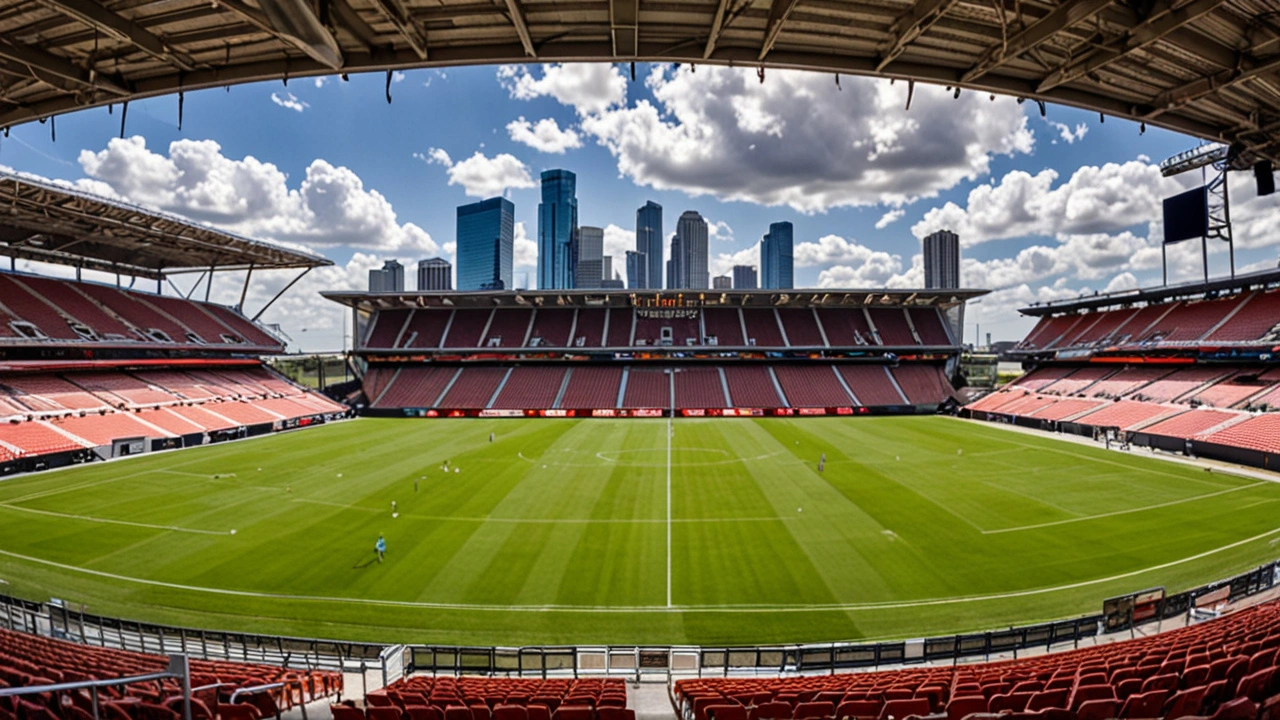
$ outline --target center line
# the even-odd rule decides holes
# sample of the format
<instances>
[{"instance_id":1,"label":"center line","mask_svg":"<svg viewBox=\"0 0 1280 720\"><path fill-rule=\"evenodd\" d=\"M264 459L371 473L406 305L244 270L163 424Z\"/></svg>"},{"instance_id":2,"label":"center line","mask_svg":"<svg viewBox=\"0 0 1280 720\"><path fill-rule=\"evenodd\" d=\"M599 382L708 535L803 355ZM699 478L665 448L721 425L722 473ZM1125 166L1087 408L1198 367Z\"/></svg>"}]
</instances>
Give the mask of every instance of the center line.
<instances>
[{"instance_id":1,"label":"center line","mask_svg":"<svg viewBox=\"0 0 1280 720\"><path fill-rule=\"evenodd\" d=\"M671 496L672 452L673 419L675 410L674 395L674 374L673 371L670 375L670 394L671 406L667 426L666 489L666 589L667 608L672 607L672 584L671 580L672 572L672 509Z\"/></svg>"}]
</instances>

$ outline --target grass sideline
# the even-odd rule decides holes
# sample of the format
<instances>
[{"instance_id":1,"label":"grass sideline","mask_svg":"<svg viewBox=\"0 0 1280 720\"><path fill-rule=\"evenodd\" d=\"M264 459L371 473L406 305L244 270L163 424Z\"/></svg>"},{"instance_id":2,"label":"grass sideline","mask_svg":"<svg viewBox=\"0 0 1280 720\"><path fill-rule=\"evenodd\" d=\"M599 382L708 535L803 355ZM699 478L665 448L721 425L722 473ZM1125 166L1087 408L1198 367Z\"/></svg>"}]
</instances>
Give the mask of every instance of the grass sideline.
<instances>
[{"instance_id":1,"label":"grass sideline","mask_svg":"<svg viewBox=\"0 0 1280 720\"><path fill-rule=\"evenodd\" d=\"M976 630L1097 612L1106 596L1161 584L1174 591L1242 571L1280 556L1280 485L941 417L613 420L356 420L278 436L0 480L0 575L13 595L86 604L92 613L214 629L346 639L474 644L737 644L907 637ZM388 538L387 562L376 563L372 545L380 532Z\"/></svg>"}]
</instances>

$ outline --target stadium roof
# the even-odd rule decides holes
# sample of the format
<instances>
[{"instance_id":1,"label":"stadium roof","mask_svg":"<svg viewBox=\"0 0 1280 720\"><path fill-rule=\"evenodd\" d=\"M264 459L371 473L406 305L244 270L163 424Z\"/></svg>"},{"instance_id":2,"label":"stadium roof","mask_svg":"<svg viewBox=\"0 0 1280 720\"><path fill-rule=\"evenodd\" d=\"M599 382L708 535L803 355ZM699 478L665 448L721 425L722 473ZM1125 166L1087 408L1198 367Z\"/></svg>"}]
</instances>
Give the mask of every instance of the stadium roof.
<instances>
[{"instance_id":1,"label":"stadium roof","mask_svg":"<svg viewBox=\"0 0 1280 720\"><path fill-rule=\"evenodd\" d=\"M731 307L801 307L928 306L949 307L986 294L987 290L962 289L957 290L891 289L875 289L719 290L539 290L452 292L382 292L328 291L320 293L327 299L352 307L369 311L401 308L586 307L631 307L635 306L660 308Z\"/></svg>"},{"instance_id":2,"label":"stadium roof","mask_svg":"<svg viewBox=\"0 0 1280 720\"><path fill-rule=\"evenodd\" d=\"M1205 282L1201 281L1150 288L1096 294L1073 299L1037 304L1019 310L1023 315L1042 316L1132 305L1136 303L1153 303L1162 301L1233 293L1237 291L1280 287L1280 268L1245 274L1239 274L1232 278L1222 278Z\"/></svg>"},{"instance_id":3,"label":"stadium roof","mask_svg":"<svg viewBox=\"0 0 1280 720\"><path fill-rule=\"evenodd\" d=\"M28 177L0 172L0 207L7 206L7 212L0 211L0 255L155 279L174 273L219 270L312 268L334 264L325 257L223 232L178 217L91 195Z\"/></svg>"},{"instance_id":4,"label":"stadium roof","mask_svg":"<svg viewBox=\"0 0 1280 720\"><path fill-rule=\"evenodd\" d=\"M1240 164L1261 155L1280 162L1280 12L1271 0L408 0L11 0L0 0L0 127L77 109L202 88L315 75L488 63L571 61L644 61L725 64L759 68L793 68L914 80L1075 106L1240 145Z\"/></svg>"}]
</instances>

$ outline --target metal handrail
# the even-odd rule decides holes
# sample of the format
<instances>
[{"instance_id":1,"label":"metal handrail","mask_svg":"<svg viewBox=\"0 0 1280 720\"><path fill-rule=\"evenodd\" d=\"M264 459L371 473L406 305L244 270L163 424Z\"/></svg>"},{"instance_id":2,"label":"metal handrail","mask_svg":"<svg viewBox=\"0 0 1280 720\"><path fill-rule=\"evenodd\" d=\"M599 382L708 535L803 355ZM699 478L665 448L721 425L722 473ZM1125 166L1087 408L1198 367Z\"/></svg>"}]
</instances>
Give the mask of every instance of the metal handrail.
<instances>
[{"instance_id":1,"label":"metal handrail","mask_svg":"<svg viewBox=\"0 0 1280 720\"><path fill-rule=\"evenodd\" d=\"M0 688L0 697L17 696L32 694L69 692L86 689L90 691L94 720L100 719L98 689L103 688L169 679L175 679L181 682L183 690L183 720L191 720L190 701L191 694L188 657L179 655L170 655L168 670L139 675L114 678L58 683L46 685Z\"/></svg>"},{"instance_id":2,"label":"metal handrail","mask_svg":"<svg viewBox=\"0 0 1280 720\"><path fill-rule=\"evenodd\" d=\"M233 692L229 700L229 704L235 704L237 698L243 695L261 694L276 689L285 688L292 682L302 686L301 681L286 681L271 683L243 688L240 688ZM306 705L306 699L304 694L303 701L300 705L303 720L307 720ZM277 702L276 716L277 720L281 719L281 709ZM300 689L305 690L305 686Z\"/></svg>"}]
</instances>

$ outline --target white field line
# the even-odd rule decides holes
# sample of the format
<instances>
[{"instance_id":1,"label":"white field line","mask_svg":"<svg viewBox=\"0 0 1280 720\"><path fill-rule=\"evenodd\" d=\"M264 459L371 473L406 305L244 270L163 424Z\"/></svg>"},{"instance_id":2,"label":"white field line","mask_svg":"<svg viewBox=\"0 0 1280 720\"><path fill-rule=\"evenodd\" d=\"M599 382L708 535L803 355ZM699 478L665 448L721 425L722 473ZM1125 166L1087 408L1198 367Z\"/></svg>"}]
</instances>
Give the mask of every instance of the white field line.
<instances>
[{"instance_id":1,"label":"white field line","mask_svg":"<svg viewBox=\"0 0 1280 720\"><path fill-rule=\"evenodd\" d=\"M1140 507L1124 509L1095 515L1083 516L1055 521L1016 527L982 531L983 535L997 534L1050 527L1147 511L1201 500L1266 485L1268 481L1260 481L1251 484L1230 488L1216 492Z\"/></svg>"},{"instance_id":2,"label":"white field line","mask_svg":"<svg viewBox=\"0 0 1280 720\"><path fill-rule=\"evenodd\" d=\"M668 608L673 607L672 596L672 447L673 421L672 417L668 415L666 450L667 454L666 465L666 604ZM671 414L674 415L674 407Z\"/></svg>"},{"instance_id":3,"label":"white field line","mask_svg":"<svg viewBox=\"0 0 1280 720\"><path fill-rule=\"evenodd\" d=\"M984 595L865 603L793 605L740 604L669 606L584 606L562 605L497 605L386 600L273 593L201 587L132 577L79 567L33 557L0 549L0 555L23 561L108 579L150 586L223 596L372 606L496 612L539 613L553 612L606 614L625 613L797 613L835 611L845 612L955 605L1049 594L1117 581L1195 561L1263 539L1280 533L1280 527L1266 532L1184 558L1103 578L1082 581L1056 586Z\"/></svg>"},{"instance_id":4,"label":"white field line","mask_svg":"<svg viewBox=\"0 0 1280 720\"><path fill-rule=\"evenodd\" d=\"M0 503L0 507L8 510L31 513L48 516L99 523L119 525L184 533L211 535L227 535L229 531L218 531L194 529L175 526L144 523L65 513L18 506L7 503Z\"/></svg>"}]
</instances>

